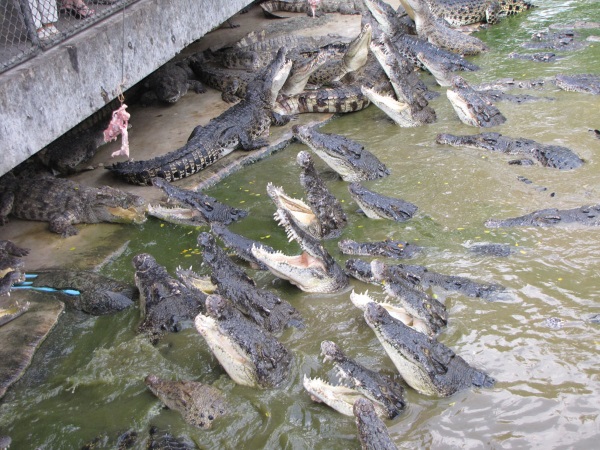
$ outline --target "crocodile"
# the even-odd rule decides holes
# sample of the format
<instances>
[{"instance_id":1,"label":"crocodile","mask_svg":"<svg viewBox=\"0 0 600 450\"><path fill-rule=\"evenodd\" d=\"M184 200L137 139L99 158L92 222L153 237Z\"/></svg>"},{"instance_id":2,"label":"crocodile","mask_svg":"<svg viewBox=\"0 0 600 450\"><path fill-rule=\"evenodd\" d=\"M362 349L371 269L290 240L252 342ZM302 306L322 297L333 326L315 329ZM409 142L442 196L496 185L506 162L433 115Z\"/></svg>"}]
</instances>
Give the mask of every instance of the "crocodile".
<instances>
[{"instance_id":1,"label":"crocodile","mask_svg":"<svg viewBox=\"0 0 600 450\"><path fill-rule=\"evenodd\" d=\"M547 97L535 96L527 94L511 94L504 91L500 89L498 90L493 89L483 90L476 90L479 95L483 98L494 104L498 102L508 102L520 104L525 103L540 101L550 101L555 99L551 97Z\"/></svg>"},{"instance_id":2,"label":"crocodile","mask_svg":"<svg viewBox=\"0 0 600 450\"><path fill-rule=\"evenodd\" d=\"M293 125L292 130L295 138L306 145L345 181L354 182L378 179L389 175L389 169L373 154L364 148L364 146L353 140L337 134L320 133L315 127Z\"/></svg>"},{"instance_id":3,"label":"crocodile","mask_svg":"<svg viewBox=\"0 0 600 450\"><path fill-rule=\"evenodd\" d=\"M153 185L159 187L166 193L169 198L192 208L194 212L198 212L202 220L206 223L218 222L226 225L246 217L249 212L226 205L216 199L201 192L182 189L173 185L163 178L158 177L154 177L151 181Z\"/></svg>"},{"instance_id":4,"label":"crocodile","mask_svg":"<svg viewBox=\"0 0 600 450\"><path fill-rule=\"evenodd\" d=\"M253 150L268 145L268 140L263 137L269 130L272 122L282 124L286 122L273 115L273 106L279 91L285 82L292 66L292 62L286 58L287 51L285 47L279 50L272 63L259 73L249 85L244 99L213 119L205 126L196 127L187 143L181 148L149 160L120 162L107 168L130 183L143 185L150 184L152 178L159 177L172 181L190 176L200 171L236 149Z\"/></svg>"},{"instance_id":5,"label":"crocodile","mask_svg":"<svg viewBox=\"0 0 600 450\"><path fill-rule=\"evenodd\" d=\"M398 448L394 443L391 438L384 422L377 416L373 402L363 398L356 400L353 406L353 412L358 432L358 437L362 450L397 450Z\"/></svg>"},{"instance_id":6,"label":"crocodile","mask_svg":"<svg viewBox=\"0 0 600 450\"><path fill-rule=\"evenodd\" d=\"M270 181L267 185L267 193L274 203L277 208L285 209L290 215L291 219L300 229L317 239L322 239L323 233L321 223L312 208L302 200L291 197L286 194L282 187L274 186Z\"/></svg>"},{"instance_id":7,"label":"crocodile","mask_svg":"<svg viewBox=\"0 0 600 450\"><path fill-rule=\"evenodd\" d=\"M360 14L364 10L364 6L361 0L271 0L259 4L267 18L286 18L286 16L282 16L278 14L279 11L299 13L305 13L313 18L324 14L322 13L338 13L348 15L353 15Z\"/></svg>"},{"instance_id":8,"label":"crocodile","mask_svg":"<svg viewBox=\"0 0 600 450\"><path fill-rule=\"evenodd\" d=\"M428 90L415 71L415 66L397 50L386 36L382 35L379 39L373 42L370 47L389 79L396 97L386 96L366 87L362 90L373 103L385 112L394 122L403 127L413 127L436 122L436 116L435 111L429 105L426 97Z\"/></svg>"},{"instance_id":9,"label":"crocodile","mask_svg":"<svg viewBox=\"0 0 600 450\"><path fill-rule=\"evenodd\" d=\"M149 432L149 437L145 444L144 448L148 450L197 450L198 448L192 440L185 436L177 437L166 431L161 430L154 426L151 426ZM123 443L123 447L120 446L116 447L120 450L121 448L132 448L128 441L131 439L136 440L136 436L131 436L128 440L128 436L125 436L125 442Z\"/></svg>"},{"instance_id":10,"label":"crocodile","mask_svg":"<svg viewBox=\"0 0 600 450\"><path fill-rule=\"evenodd\" d=\"M588 205L577 208L567 209L548 208L536 211L522 216L506 219L491 219L485 222L485 226L489 228L510 227L544 227L572 225L591 226L600 226L600 205Z\"/></svg>"},{"instance_id":11,"label":"crocodile","mask_svg":"<svg viewBox=\"0 0 600 450\"><path fill-rule=\"evenodd\" d=\"M375 256L397 259L402 259L411 258L423 251L423 248L403 241L387 239L383 241L375 242L358 242L351 239L343 239L338 242L338 247L341 252L346 255Z\"/></svg>"},{"instance_id":12,"label":"crocodile","mask_svg":"<svg viewBox=\"0 0 600 450\"><path fill-rule=\"evenodd\" d=\"M212 88L221 91L221 97L224 102L233 104L238 102L246 96L248 92L247 90L248 86L256 77L258 71L253 71L234 69L228 69L206 61L195 55L191 60L190 64L196 75L203 83Z\"/></svg>"},{"instance_id":13,"label":"crocodile","mask_svg":"<svg viewBox=\"0 0 600 450\"><path fill-rule=\"evenodd\" d=\"M469 297L491 299L496 295L505 291L505 287L496 283L484 283L478 282L466 277L442 274L437 272L431 271L426 267L421 265L391 264L385 264L382 268L392 280L397 277L404 282L409 281L414 285L418 285L425 289L435 286L439 287L447 291L453 291ZM346 271L353 277L365 282L380 284L380 282L373 274L371 267L372 263L357 259L350 259L346 261ZM376 264L382 264L380 261Z\"/></svg>"},{"instance_id":14,"label":"crocodile","mask_svg":"<svg viewBox=\"0 0 600 450\"><path fill-rule=\"evenodd\" d=\"M174 381L161 378L153 374L149 374L144 380L147 387L167 407L180 413L186 422L196 427L203 429L208 429L212 428L213 422L220 417L226 415L230 408L222 392L218 389L212 386L195 381L187 380L182 380Z\"/></svg>"},{"instance_id":15,"label":"crocodile","mask_svg":"<svg viewBox=\"0 0 600 450\"><path fill-rule=\"evenodd\" d=\"M459 27L479 23L497 24L501 18L517 14L538 6L523 0L426 0L431 12L434 16L444 20L452 27ZM409 15L414 18L414 13L406 0L399 0Z\"/></svg>"},{"instance_id":16,"label":"crocodile","mask_svg":"<svg viewBox=\"0 0 600 450\"><path fill-rule=\"evenodd\" d=\"M348 44L344 48L343 54L338 58L332 58L312 74L308 81L309 84L319 86L338 82L348 74L355 72L362 68L367 63L370 43L372 38L372 26L367 23L362 26L360 33Z\"/></svg>"},{"instance_id":17,"label":"crocodile","mask_svg":"<svg viewBox=\"0 0 600 450\"><path fill-rule=\"evenodd\" d=\"M140 310L142 321L137 330L146 334L155 345L166 332L179 332L185 325L185 321L191 321L199 313L204 310L205 295L198 291L193 291L187 288L185 284L169 275L165 267L159 264L154 257L146 253L140 253L133 258L132 262L135 270L134 279L140 295Z\"/></svg>"},{"instance_id":18,"label":"crocodile","mask_svg":"<svg viewBox=\"0 0 600 450\"><path fill-rule=\"evenodd\" d=\"M195 76L190 66L189 59L176 62L170 62L162 66L154 72L143 81L143 85L146 90L140 99L140 104L145 105L151 104L155 101L168 104L174 104L190 90L190 89L197 93L203 93L206 91L202 83L194 78Z\"/></svg>"},{"instance_id":19,"label":"crocodile","mask_svg":"<svg viewBox=\"0 0 600 450\"><path fill-rule=\"evenodd\" d=\"M484 372L474 368L452 350L436 340L405 325L400 321L392 318L383 307L371 301L367 306L364 315L366 322L373 331L406 383L421 394L432 396L447 397L459 391L473 386L489 388L495 384L495 380Z\"/></svg>"},{"instance_id":20,"label":"crocodile","mask_svg":"<svg viewBox=\"0 0 600 450\"><path fill-rule=\"evenodd\" d=\"M324 50L319 50L314 56L301 60L302 59L295 60L288 78L280 91L280 95L287 96L295 95L303 92L312 75L327 63L329 56L328 52Z\"/></svg>"},{"instance_id":21,"label":"crocodile","mask_svg":"<svg viewBox=\"0 0 600 450\"><path fill-rule=\"evenodd\" d=\"M412 9L418 37L448 51L464 55L475 55L489 50L488 46L478 38L467 34L450 27L445 20L439 18L431 11L428 0L402 0L403 4L407 5Z\"/></svg>"},{"instance_id":22,"label":"crocodile","mask_svg":"<svg viewBox=\"0 0 600 450\"><path fill-rule=\"evenodd\" d=\"M91 271L81 270L58 270L39 271L28 274L26 285L22 284L23 288L28 288L40 290L60 291L66 294L60 297L68 307L96 316L105 315L121 311L132 306L137 296L137 289L133 286Z\"/></svg>"},{"instance_id":23,"label":"crocodile","mask_svg":"<svg viewBox=\"0 0 600 450\"><path fill-rule=\"evenodd\" d=\"M537 50L569 51L581 49L588 46L591 42L587 41L576 40L579 34L571 30L569 31L554 33L543 32L533 33L531 41L522 43L521 46L526 49Z\"/></svg>"},{"instance_id":24,"label":"crocodile","mask_svg":"<svg viewBox=\"0 0 600 450\"><path fill-rule=\"evenodd\" d=\"M461 136L449 134L439 134L436 138L436 143L457 146L461 146L480 149L484 149L495 152L500 152L511 155L523 155L534 158L538 161L545 167L554 168L562 170L570 170L578 168L584 164L584 160L569 148L555 145L542 144L530 139L522 138L513 138L505 136L499 133L489 132L473 135L467 135Z\"/></svg>"},{"instance_id":25,"label":"crocodile","mask_svg":"<svg viewBox=\"0 0 600 450\"><path fill-rule=\"evenodd\" d=\"M206 313L197 315L195 319L196 329L205 340L209 348L227 373L235 383L246 386L265 388L272 388L282 384L288 378L293 359L292 355L274 336L248 319L225 298L218 295L209 295L206 300Z\"/></svg>"},{"instance_id":26,"label":"crocodile","mask_svg":"<svg viewBox=\"0 0 600 450\"><path fill-rule=\"evenodd\" d=\"M361 92L361 86L373 87L379 91L386 93L391 91L391 86L383 70L375 58L370 53L367 62L361 69L346 75L336 87L325 87L313 90L307 90L297 95L279 98L274 108L274 112L286 116L291 116L302 113L347 113L361 110L370 105L370 100Z\"/></svg>"},{"instance_id":27,"label":"crocodile","mask_svg":"<svg viewBox=\"0 0 600 450\"><path fill-rule=\"evenodd\" d=\"M556 86L563 90L573 92L587 93L596 95L600 95L600 76L593 74L579 74L575 75L559 74L555 76L554 82Z\"/></svg>"},{"instance_id":28,"label":"crocodile","mask_svg":"<svg viewBox=\"0 0 600 450\"><path fill-rule=\"evenodd\" d=\"M436 299L424 292L422 288L414 283L406 276L398 271L394 271L382 262L378 260L371 261L371 272L375 280L383 285L386 293L393 298L398 299L401 305L411 317L422 322L427 330L427 335L434 336L438 334L447 325L448 319L448 314L444 305Z\"/></svg>"},{"instance_id":29,"label":"crocodile","mask_svg":"<svg viewBox=\"0 0 600 450\"><path fill-rule=\"evenodd\" d=\"M505 257L509 256L515 252L514 248L508 244L490 243L479 243L468 247L469 251L475 254L485 256Z\"/></svg>"},{"instance_id":30,"label":"crocodile","mask_svg":"<svg viewBox=\"0 0 600 450\"><path fill-rule=\"evenodd\" d=\"M7 223L9 214L20 219L48 222L50 231L66 237L78 234L78 230L73 224L85 223L92 224L103 222L140 224L146 220L146 203L143 198L125 191L107 186L97 188L83 185L71 180L58 178L46 173L21 174L18 178L10 172L3 176L0 182L0 225Z\"/></svg>"},{"instance_id":31,"label":"crocodile","mask_svg":"<svg viewBox=\"0 0 600 450\"><path fill-rule=\"evenodd\" d=\"M290 213L287 209L279 208L275 214L275 218L282 227L284 227L289 239L297 242L303 250L302 254L295 256L288 256L279 251L272 253L259 246L254 246L251 251L255 257L264 263L275 276L289 281L305 292L333 293L345 289L349 284L348 276L327 251L321 242L300 228L293 220Z\"/></svg>"},{"instance_id":32,"label":"crocodile","mask_svg":"<svg viewBox=\"0 0 600 450\"><path fill-rule=\"evenodd\" d=\"M397 26L398 21L396 13L390 5L381 0L364 0L367 7L373 20L374 38L379 38L379 34L382 32L389 37L392 43L400 53L417 67L427 70L420 62L417 56L420 53L426 54L431 58L444 62L450 71L475 71L480 70L478 66L468 61L462 56L440 48L423 39L409 34L403 29Z\"/></svg>"},{"instance_id":33,"label":"crocodile","mask_svg":"<svg viewBox=\"0 0 600 450\"><path fill-rule=\"evenodd\" d=\"M253 245L261 245L265 247L270 251L274 251L272 248L263 244L235 233L228 229L223 223L213 222L211 225L211 232L221 240L227 249L235 253L241 259L249 263L251 268L257 270L268 270L268 267L256 259L252 254L251 249Z\"/></svg>"},{"instance_id":34,"label":"crocodile","mask_svg":"<svg viewBox=\"0 0 600 450\"><path fill-rule=\"evenodd\" d=\"M350 184L348 188L350 195L359 206L365 215L372 219L387 219L399 222L403 222L408 220L414 216L418 208L416 205L398 198L388 197L370 190L359 183L355 182Z\"/></svg>"},{"instance_id":35,"label":"crocodile","mask_svg":"<svg viewBox=\"0 0 600 450\"><path fill-rule=\"evenodd\" d=\"M221 98L227 103L235 103L244 98L247 93L248 86L256 77L261 68L269 64L274 58L279 48L274 50L261 52L255 51L244 51L236 49L229 49L230 61L225 65L220 65L211 60L207 60L202 54L197 54L192 57L190 64L197 77L209 86L222 92ZM325 64L330 59L330 51L316 47L294 49L295 57L288 77L280 90L279 95L293 95L303 91L313 73ZM222 55L220 59L228 60Z\"/></svg>"},{"instance_id":36,"label":"crocodile","mask_svg":"<svg viewBox=\"0 0 600 450\"><path fill-rule=\"evenodd\" d=\"M352 389L357 391L381 407L385 412L384 417L388 419L393 419L403 411L406 405L404 397L404 389L396 380L389 376L384 375L367 368L343 353L340 347L332 341L325 340L321 342L321 353L326 361L332 362L338 377L345 384Z\"/></svg>"},{"instance_id":37,"label":"crocodile","mask_svg":"<svg viewBox=\"0 0 600 450\"><path fill-rule=\"evenodd\" d=\"M70 130L61 136L41 150L35 155L37 160L57 174L68 175L80 171L83 164L91 160L97 152L99 147L105 144L104 133L108 126L112 116L101 119L94 116Z\"/></svg>"},{"instance_id":38,"label":"crocodile","mask_svg":"<svg viewBox=\"0 0 600 450\"><path fill-rule=\"evenodd\" d=\"M399 305L390 303L386 301L381 302L374 299L367 291L361 294L357 293L353 290L350 295L350 299L354 306L360 309L364 312L369 303L374 302L386 309L387 312L394 318L401 321L406 325L422 333L429 334L429 328L424 321L409 314L406 309Z\"/></svg>"},{"instance_id":39,"label":"crocodile","mask_svg":"<svg viewBox=\"0 0 600 450\"><path fill-rule=\"evenodd\" d=\"M491 127L498 126L506 122L506 118L502 114L495 105L468 84L464 78L455 75L452 79L452 83L451 88L447 90L447 96L459 118L465 124L476 127Z\"/></svg>"},{"instance_id":40,"label":"crocodile","mask_svg":"<svg viewBox=\"0 0 600 450\"><path fill-rule=\"evenodd\" d=\"M315 168L312 158L308 152L304 151L300 151L297 156L296 160L297 164L301 167L300 182L307 194L307 202L317 218L320 225L321 237L325 239L330 238L337 237L341 234L342 230L347 224L347 217L339 201L329 190Z\"/></svg>"},{"instance_id":41,"label":"crocodile","mask_svg":"<svg viewBox=\"0 0 600 450\"><path fill-rule=\"evenodd\" d=\"M302 326L302 319L298 311L287 302L268 290L257 287L253 279L247 275L245 271L233 262L217 244L215 239L210 233L204 232L198 235L198 244L203 250L203 262L211 268L211 281L218 286L218 293L233 302L234 306L240 310L247 317L266 331L276 333L281 331L287 326ZM252 253L256 258L255 249L260 247L254 244L252 248ZM261 259L257 258L260 262L265 263Z\"/></svg>"},{"instance_id":42,"label":"crocodile","mask_svg":"<svg viewBox=\"0 0 600 450\"><path fill-rule=\"evenodd\" d=\"M541 52L529 54L521 54L516 52L512 52L507 55L507 58L524 60L538 62L542 62L547 63L554 62L559 59L563 58L559 56L552 52Z\"/></svg>"}]
</instances>

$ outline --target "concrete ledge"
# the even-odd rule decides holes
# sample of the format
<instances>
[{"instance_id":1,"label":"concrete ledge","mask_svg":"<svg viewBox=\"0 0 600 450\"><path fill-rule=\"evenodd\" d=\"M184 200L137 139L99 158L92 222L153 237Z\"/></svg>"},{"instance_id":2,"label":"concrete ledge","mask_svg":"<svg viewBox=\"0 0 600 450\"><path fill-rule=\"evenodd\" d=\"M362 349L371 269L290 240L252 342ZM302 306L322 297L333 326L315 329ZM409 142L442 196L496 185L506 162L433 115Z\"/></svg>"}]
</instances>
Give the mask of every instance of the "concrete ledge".
<instances>
[{"instance_id":1,"label":"concrete ledge","mask_svg":"<svg viewBox=\"0 0 600 450\"><path fill-rule=\"evenodd\" d=\"M3 157L0 161L0 175L4 174L92 114L118 95L121 82L126 79L121 89L125 90L144 78L173 57L191 43L221 24L251 2L251 0L230 0L226 2L219 0L141 0L126 8L124 15L119 12L27 62L0 75L0 139Z\"/></svg>"}]
</instances>

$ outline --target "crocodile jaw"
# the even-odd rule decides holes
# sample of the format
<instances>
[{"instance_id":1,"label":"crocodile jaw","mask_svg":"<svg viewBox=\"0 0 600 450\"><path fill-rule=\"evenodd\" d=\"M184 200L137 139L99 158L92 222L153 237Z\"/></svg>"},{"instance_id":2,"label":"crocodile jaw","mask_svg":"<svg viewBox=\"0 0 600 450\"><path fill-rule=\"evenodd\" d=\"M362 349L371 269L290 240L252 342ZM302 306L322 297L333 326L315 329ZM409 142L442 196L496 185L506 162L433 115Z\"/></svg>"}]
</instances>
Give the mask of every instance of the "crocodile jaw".
<instances>
[{"instance_id":1,"label":"crocodile jaw","mask_svg":"<svg viewBox=\"0 0 600 450\"><path fill-rule=\"evenodd\" d=\"M342 414L349 416L353 416L353 405L356 399L364 396L355 390L344 386L335 386L327 383L323 380L319 378L310 378L304 375L303 384L304 387L314 401L327 404L330 407Z\"/></svg>"},{"instance_id":2,"label":"crocodile jaw","mask_svg":"<svg viewBox=\"0 0 600 450\"><path fill-rule=\"evenodd\" d=\"M373 89L363 86L361 88L362 93L369 98L369 100L389 116L397 124L402 127L415 127L420 125L411 118L411 112L408 104L400 102L387 95L382 95L378 93Z\"/></svg>"},{"instance_id":3,"label":"crocodile jaw","mask_svg":"<svg viewBox=\"0 0 600 450\"><path fill-rule=\"evenodd\" d=\"M229 335L221 331L217 321L211 317L203 314L198 314L195 319L194 323L197 330L205 339L210 349L230 377L238 384L253 387L258 387L257 375L253 363L249 357L238 344L233 341Z\"/></svg>"},{"instance_id":4,"label":"crocodile jaw","mask_svg":"<svg viewBox=\"0 0 600 450\"><path fill-rule=\"evenodd\" d=\"M267 266L274 275L280 278L287 280L305 292L331 292L329 277L325 266L322 261L309 255L306 251L299 255L293 256L286 255L281 252L272 253L261 247L253 246L251 251L255 258Z\"/></svg>"}]
</instances>

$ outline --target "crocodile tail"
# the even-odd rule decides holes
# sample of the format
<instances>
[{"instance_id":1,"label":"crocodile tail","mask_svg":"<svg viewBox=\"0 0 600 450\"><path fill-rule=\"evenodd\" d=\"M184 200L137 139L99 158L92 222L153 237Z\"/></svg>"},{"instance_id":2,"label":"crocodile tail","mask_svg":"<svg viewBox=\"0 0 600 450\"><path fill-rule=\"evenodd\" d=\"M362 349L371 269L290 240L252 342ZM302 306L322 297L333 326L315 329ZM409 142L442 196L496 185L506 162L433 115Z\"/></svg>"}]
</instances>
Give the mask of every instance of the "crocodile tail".
<instances>
[{"instance_id":1,"label":"crocodile tail","mask_svg":"<svg viewBox=\"0 0 600 450\"><path fill-rule=\"evenodd\" d=\"M237 42L234 46L237 48L241 48L246 47L265 40L266 38L266 33L265 29L260 31L253 31L248 34Z\"/></svg>"},{"instance_id":2,"label":"crocodile tail","mask_svg":"<svg viewBox=\"0 0 600 450\"><path fill-rule=\"evenodd\" d=\"M507 15L514 15L526 10L528 10L537 7L537 6L533 4L523 0L501 0L500 3L502 11Z\"/></svg>"}]
</instances>

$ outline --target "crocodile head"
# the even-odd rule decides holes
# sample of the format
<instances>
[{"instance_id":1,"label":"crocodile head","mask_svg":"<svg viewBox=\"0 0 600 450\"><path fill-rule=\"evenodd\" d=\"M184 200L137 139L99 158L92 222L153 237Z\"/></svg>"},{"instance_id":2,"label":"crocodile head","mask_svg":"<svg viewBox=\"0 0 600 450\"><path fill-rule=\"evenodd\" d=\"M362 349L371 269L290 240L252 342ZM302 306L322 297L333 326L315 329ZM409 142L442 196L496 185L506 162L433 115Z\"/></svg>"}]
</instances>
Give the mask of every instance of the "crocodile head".
<instances>
[{"instance_id":1,"label":"crocodile head","mask_svg":"<svg viewBox=\"0 0 600 450\"><path fill-rule=\"evenodd\" d=\"M292 61L286 58L287 50L285 47L281 47L272 62L262 71L257 75L255 79L248 83L246 99L250 101L260 100L269 106L273 106L281 89L284 85L289 75L292 68Z\"/></svg>"},{"instance_id":2,"label":"crocodile head","mask_svg":"<svg viewBox=\"0 0 600 450\"><path fill-rule=\"evenodd\" d=\"M477 127L493 127L503 123L507 120L496 107L490 101L485 99L467 83L465 79L457 75L452 78L452 83L451 88L447 90L447 97L451 103L459 118L465 124Z\"/></svg>"},{"instance_id":3,"label":"crocodile head","mask_svg":"<svg viewBox=\"0 0 600 450\"><path fill-rule=\"evenodd\" d=\"M361 91L369 100L372 103L380 109L397 124L402 127L415 127L421 125L413 119L409 103L400 102L390 95L382 94L373 89L366 86L361 86Z\"/></svg>"},{"instance_id":4,"label":"crocodile head","mask_svg":"<svg viewBox=\"0 0 600 450\"><path fill-rule=\"evenodd\" d=\"M358 363L344 354L338 345L331 341L322 341L321 346L321 353L324 357L324 361L331 361L333 364L339 378L346 385L351 388L356 390L366 397L373 401L380 416L391 419L397 416L405 408L404 393L404 388L396 381L392 378L369 369Z\"/></svg>"},{"instance_id":5,"label":"crocodile head","mask_svg":"<svg viewBox=\"0 0 600 450\"><path fill-rule=\"evenodd\" d=\"M320 378L310 378L305 375L303 381L303 385L305 389L310 395L312 400L320 403L324 403L335 410L342 414L349 416L353 415L352 409L355 402L360 398L366 398L359 391L342 385L334 385L327 382ZM385 411L381 408L378 409L382 417L386 415Z\"/></svg>"},{"instance_id":6,"label":"crocodile head","mask_svg":"<svg viewBox=\"0 0 600 450\"><path fill-rule=\"evenodd\" d=\"M471 367L461 357L457 355L449 348L420 332L416 331L393 318L381 305L372 302L367 305L364 315L365 321L374 332L406 383L419 392L425 395L447 397L460 390L471 386L490 387L494 384L495 380L486 374Z\"/></svg>"},{"instance_id":7,"label":"crocodile head","mask_svg":"<svg viewBox=\"0 0 600 450\"><path fill-rule=\"evenodd\" d=\"M358 432L358 438L363 448L392 449L398 448L392 440L387 430L385 423L378 417L373 403L367 399L360 398L353 404L353 412Z\"/></svg>"},{"instance_id":8,"label":"crocodile head","mask_svg":"<svg viewBox=\"0 0 600 450\"><path fill-rule=\"evenodd\" d=\"M295 62L288 77L280 91L281 95L290 96L295 95L300 93L304 90L309 79L313 73L327 62L329 55L326 50L321 49L316 55L303 61Z\"/></svg>"},{"instance_id":9,"label":"crocodile head","mask_svg":"<svg viewBox=\"0 0 600 450\"><path fill-rule=\"evenodd\" d=\"M408 220L415 214L418 208L414 204L400 199L384 196L366 188L359 183L351 183L348 187L349 192L352 197L360 207L367 217L374 219L387 219L400 222Z\"/></svg>"},{"instance_id":10,"label":"crocodile head","mask_svg":"<svg viewBox=\"0 0 600 450\"><path fill-rule=\"evenodd\" d=\"M294 125L292 129L294 136L313 151L330 167L341 176L344 181L352 182L357 181L377 179L388 175L389 171L385 165L359 143L340 135L317 132L314 127ZM300 160L298 164L304 167Z\"/></svg>"},{"instance_id":11,"label":"crocodile head","mask_svg":"<svg viewBox=\"0 0 600 450\"><path fill-rule=\"evenodd\" d=\"M279 252L270 252L263 247L253 246L252 253L257 259L266 265L273 274L280 278L288 280L305 292L320 292L325 293L336 292L348 286L348 278L342 269L326 250L321 242L300 228L293 220L291 214L287 209L279 208L275 214L275 218L285 229L289 239L297 241L303 250L302 254L295 256L289 256Z\"/></svg>"},{"instance_id":12,"label":"crocodile head","mask_svg":"<svg viewBox=\"0 0 600 450\"><path fill-rule=\"evenodd\" d=\"M157 218L166 222L182 225L193 226L206 225L207 223L205 218L198 210L190 208L171 206L164 204L148 204L147 214Z\"/></svg>"},{"instance_id":13,"label":"crocodile head","mask_svg":"<svg viewBox=\"0 0 600 450\"><path fill-rule=\"evenodd\" d=\"M343 57L344 74L349 72L353 72L363 67L367 62L369 51L369 44L371 43L372 35L372 27L369 23L363 24L363 26L358 36L350 43L348 48ZM340 77L332 81L338 81Z\"/></svg>"},{"instance_id":14,"label":"crocodile head","mask_svg":"<svg viewBox=\"0 0 600 450\"><path fill-rule=\"evenodd\" d=\"M94 198L89 199L88 206L92 214L101 222L128 223L143 223L146 219L146 215L147 205L145 200L141 197L122 190L113 188L108 186L103 186L94 191Z\"/></svg>"},{"instance_id":15,"label":"crocodile head","mask_svg":"<svg viewBox=\"0 0 600 450\"><path fill-rule=\"evenodd\" d=\"M275 186L271 183L268 183L267 188L267 192L269 196L273 201L278 209L281 208L287 210L290 214L292 219L296 225L306 232L315 237L320 237L322 234L321 225L318 219L312 210L304 201L290 197L285 193L282 187Z\"/></svg>"},{"instance_id":16,"label":"crocodile head","mask_svg":"<svg viewBox=\"0 0 600 450\"><path fill-rule=\"evenodd\" d=\"M380 0L364 0L365 4L385 34L391 36L397 32L398 28L397 24L398 20L396 12L387 2ZM413 20L412 10L406 11Z\"/></svg>"},{"instance_id":17,"label":"crocodile head","mask_svg":"<svg viewBox=\"0 0 600 450\"><path fill-rule=\"evenodd\" d=\"M201 429L210 429L215 419L226 414L229 408L222 392L217 388L194 381L173 381L160 378L155 375L151 374L146 377L144 381L149 390L156 396L170 409L177 411L181 414L186 422Z\"/></svg>"},{"instance_id":18,"label":"crocodile head","mask_svg":"<svg viewBox=\"0 0 600 450\"><path fill-rule=\"evenodd\" d=\"M236 383L247 386L267 388L279 385L287 378L292 360L292 356L282 344L272 335L248 319L227 300L219 295L209 295L206 300L206 314L198 314L195 319L195 325L198 332L203 336L212 352L228 374Z\"/></svg>"}]
</instances>

